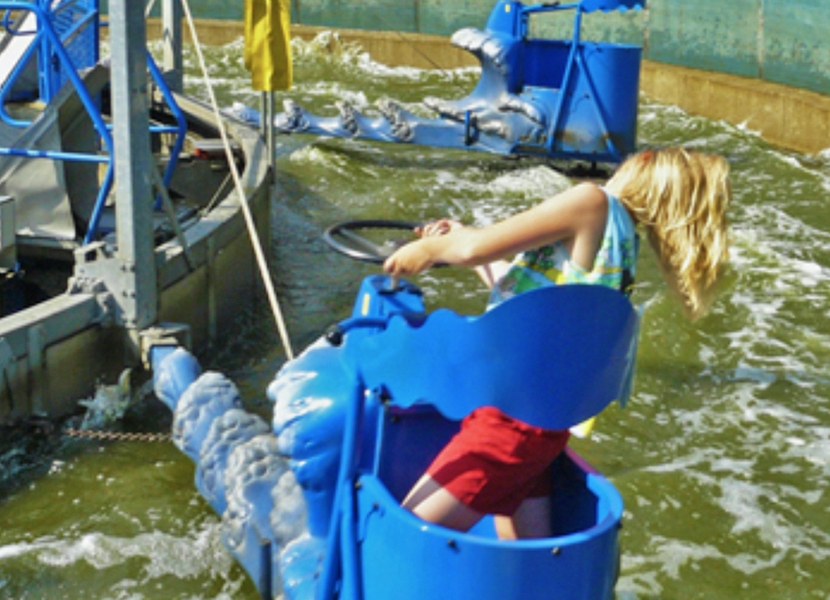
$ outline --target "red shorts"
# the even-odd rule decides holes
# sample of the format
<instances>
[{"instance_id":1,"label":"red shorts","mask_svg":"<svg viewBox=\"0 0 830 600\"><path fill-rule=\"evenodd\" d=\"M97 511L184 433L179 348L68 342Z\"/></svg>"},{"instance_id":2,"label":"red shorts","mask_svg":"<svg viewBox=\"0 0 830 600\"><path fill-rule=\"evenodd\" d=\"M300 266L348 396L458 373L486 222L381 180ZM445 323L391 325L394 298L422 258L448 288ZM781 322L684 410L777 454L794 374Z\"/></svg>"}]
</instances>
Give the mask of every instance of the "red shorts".
<instances>
[{"instance_id":1,"label":"red shorts","mask_svg":"<svg viewBox=\"0 0 830 600\"><path fill-rule=\"evenodd\" d=\"M570 436L569 430L553 431L531 426L510 417L493 407L484 407L475 410L462 421L461 428L434 460L426 472L460 501L474 510L483 514L513 515L525 498L548 496L552 492L549 466L565 447Z\"/></svg>"}]
</instances>

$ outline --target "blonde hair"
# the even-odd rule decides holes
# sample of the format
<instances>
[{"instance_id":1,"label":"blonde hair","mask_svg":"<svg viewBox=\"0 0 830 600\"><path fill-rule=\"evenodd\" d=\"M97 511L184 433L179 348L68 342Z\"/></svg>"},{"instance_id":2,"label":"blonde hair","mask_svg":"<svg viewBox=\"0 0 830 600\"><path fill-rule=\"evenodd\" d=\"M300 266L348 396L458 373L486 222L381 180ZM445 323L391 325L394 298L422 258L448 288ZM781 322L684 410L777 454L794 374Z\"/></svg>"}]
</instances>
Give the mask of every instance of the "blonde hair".
<instances>
[{"instance_id":1,"label":"blonde hair","mask_svg":"<svg viewBox=\"0 0 830 600\"><path fill-rule=\"evenodd\" d=\"M723 157L677 148L641 151L624 161L606 185L606 189L620 199L638 223L645 227L650 244L656 253L664 274L672 287L679 293L690 316L695 319L704 312L711 297L714 285L728 259L728 222L725 211L732 196L728 178L729 165Z\"/></svg>"}]
</instances>

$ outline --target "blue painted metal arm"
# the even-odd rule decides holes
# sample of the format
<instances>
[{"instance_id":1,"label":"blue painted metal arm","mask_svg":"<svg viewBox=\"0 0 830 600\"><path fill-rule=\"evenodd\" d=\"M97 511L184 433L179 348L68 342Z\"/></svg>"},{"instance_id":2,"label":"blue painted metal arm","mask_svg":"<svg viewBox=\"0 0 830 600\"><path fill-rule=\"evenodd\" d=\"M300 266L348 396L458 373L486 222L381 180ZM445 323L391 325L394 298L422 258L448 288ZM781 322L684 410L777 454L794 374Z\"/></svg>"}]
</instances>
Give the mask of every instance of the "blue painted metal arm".
<instances>
[{"instance_id":1,"label":"blue painted metal arm","mask_svg":"<svg viewBox=\"0 0 830 600\"><path fill-rule=\"evenodd\" d=\"M565 10L572 10L581 7L579 2L565 4L557 2L545 2L543 3L523 6L520 11L524 14L532 14Z\"/></svg>"},{"instance_id":2,"label":"blue painted metal arm","mask_svg":"<svg viewBox=\"0 0 830 600\"><path fill-rule=\"evenodd\" d=\"M108 162L107 169L92 212L87 230L85 234L83 243L87 244L93 241L97 236L104 207L108 196L114 181L114 162L111 154Z\"/></svg>"},{"instance_id":3,"label":"blue painted metal arm","mask_svg":"<svg viewBox=\"0 0 830 600\"><path fill-rule=\"evenodd\" d=\"M613 10L625 11L628 10L638 10L646 7L646 0L581 0L580 5L580 10L584 12L593 12L598 11L609 12Z\"/></svg>"},{"instance_id":4,"label":"blue painted metal arm","mask_svg":"<svg viewBox=\"0 0 830 600\"><path fill-rule=\"evenodd\" d=\"M23 31L12 27L11 19L13 12L11 9L6 9L4 13L2 24L7 33L14 35L31 35L37 32L35 30Z\"/></svg>"},{"instance_id":5,"label":"blue painted metal arm","mask_svg":"<svg viewBox=\"0 0 830 600\"><path fill-rule=\"evenodd\" d=\"M150 73L162 94L176 121L177 125L175 130L177 133L174 144L170 151L170 157L163 176L164 186L169 187L172 176L178 163L180 153L183 147L187 130L187 123L184 113L181 109L176 101L174 96L156 63L149 51L147 53L147 63ZM161 209L162 201L160 193L156 199L154 206L155 210Z\"/></svg>"},{"instance_id":6,"label":"blue painted metal arm","mask_svg":"<svg viewBox=\"0 0 830 600\"><path fill-rule=\"evenodd\" d=\"M148 50L147 55L148 69L156 82L177 122L177 135L163 179L165 186L169 186L179 155L184 144L187 126L185 117L150 53ZM88 229L84 239L84 244L89 243L97 237L101 218L108 194L114 178L112 157L110 158L109 165L102 187L92 212ZM154 204L154 208L160 209L162 200L159 194Z\"/></svg>"},{"instance_id":7,"label":"blue painted metal arm","mask_svg":"<svg viewBox=\"0 0 830 600\"><path fill-rule=\"evenodd\" d=\"M630 10L638 10L646 7L646 0L580 0L582 1L564 4L557 2L545 2L537 4L524 6L521 10L526 14L546 12L561 10L569 10L578 9L579 11L588 13L597 11L608 12L615 10L623 11Z\"/></svg>"},{"instance_id":8,"label":"blue painted metal arm","mask_svg":"<svg viewBox=\"0 0 830 600\"><path fill-rule=\"evenodd\" d=\"M47 159L78 162L105 163L109 162L109 157L93 154L66 152L42 150L33 150L17 148L6 148L0 147L0 155L27 158Z\"/></svg>"}]
</instances>

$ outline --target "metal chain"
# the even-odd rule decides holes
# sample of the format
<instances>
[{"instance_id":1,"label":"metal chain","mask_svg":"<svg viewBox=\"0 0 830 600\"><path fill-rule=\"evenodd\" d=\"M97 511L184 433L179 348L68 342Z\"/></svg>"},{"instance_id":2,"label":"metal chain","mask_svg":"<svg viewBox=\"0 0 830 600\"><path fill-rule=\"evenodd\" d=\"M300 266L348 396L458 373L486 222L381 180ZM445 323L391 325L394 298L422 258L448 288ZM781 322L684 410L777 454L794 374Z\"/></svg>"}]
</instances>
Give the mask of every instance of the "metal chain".
<instances>
[{"instance_id":1,"label":"metal chain","mask_svg":"<svg viewBox=\"0 0 830 600\"><path fill-rule=\"evenodd\" d=\"M131 441L154 442L171 441L172 435L168 433L149 433L121 432L97 430L83 430L71 428L64 431L70 437L95 440L112 441Z\"/></svg>"}]
</instances>

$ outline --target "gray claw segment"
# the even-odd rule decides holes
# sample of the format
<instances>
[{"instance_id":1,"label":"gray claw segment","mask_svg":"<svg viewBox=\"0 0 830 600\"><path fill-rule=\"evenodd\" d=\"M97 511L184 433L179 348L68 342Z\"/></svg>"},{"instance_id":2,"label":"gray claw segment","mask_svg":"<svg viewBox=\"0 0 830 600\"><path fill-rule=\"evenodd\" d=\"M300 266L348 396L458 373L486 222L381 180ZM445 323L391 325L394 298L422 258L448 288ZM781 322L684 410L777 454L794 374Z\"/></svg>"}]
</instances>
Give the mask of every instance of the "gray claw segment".
<instances>
[{"instance_id":1,"label":"gray claw segment","mask_svg":"<svg viewBox=\"0 0 830 600\"><path fill-rule=\"evenodd\" d=\"M513 112L521 114L539 125L545 125L545 116L539 108L528 102L524 101L517 97L511 96L499 106L499 110L506 112Z\"/></svg>"},{"instance_id":2,"label":"gray claw segment","mask_svg":"<svg viewBox=\"0 0 830 600\"><path fill-rule=\"evenodd\" d=\"M508 129L505 123L498 121L487 121L483 122L479 121L477 124L477 129L482 132L487 134L494 135L504 138L506 138L508 134Z\"/></svg>"},{"instance_id":3,"label":"gray claw segment","mask_svg":"<svg viewBox=\"0 0 830 600\"><path fill-rule=\"evenodd\" d=\"M276 116L274 124L276 129L287 132L299 132L305 130L308 126L308 122L305 117L305 110L292 100L286 99L284 102L284 113Z\"/></svg>"},{"instance_id":4,"label":"gray claw segment","mask_svg":"<svg viewBox=\"0 0 830 600\"><path fill-rule=\"evenodd\" d=\"M451 119L455 121L462 122L464 121L464 111L457 108L450 102L439 98L431 97L426 97L423 101L424 105L431 110L432 110L442 117Z\"/></svg>"},{"instance_id":5,"label":"gray claw segment","mask_svg":"<svg viewBox=\"0 0 830 600\"><path fill-rule=\"evenodd\" d=\"M413 132L406 118L400 105L389 99L382 99L377 102L378 108L390 124L391 132L395 137L403 141L410 141L413 137Z\"/></svg>"},{"instance_id":6,"label":"gray claw segment","mask_svg":"<svg viewBox=\"0 0 830 600\"><path fill-rule=\"evenodd\" d=\"M357 122L356 111L352 105L347 101L343 100L340 100L335 103L340 115L341 125L344 129L352 134L356 134L359 128Z\"/></svg>"},{"instance_id":7,"label":"gray claw segment","mask_svg":"<svg viewBox=\"0 0 830 600\"><path fill-rule=\"evenodd\" d=\"M502 75L506 75L506 61L507 47L504 41L500 38L487 32L483 32L475 28L465 28L456 32L451 38L451 44L468 51L478 57L482 62L489 61Z\"/></svg>"}]
</instances>

